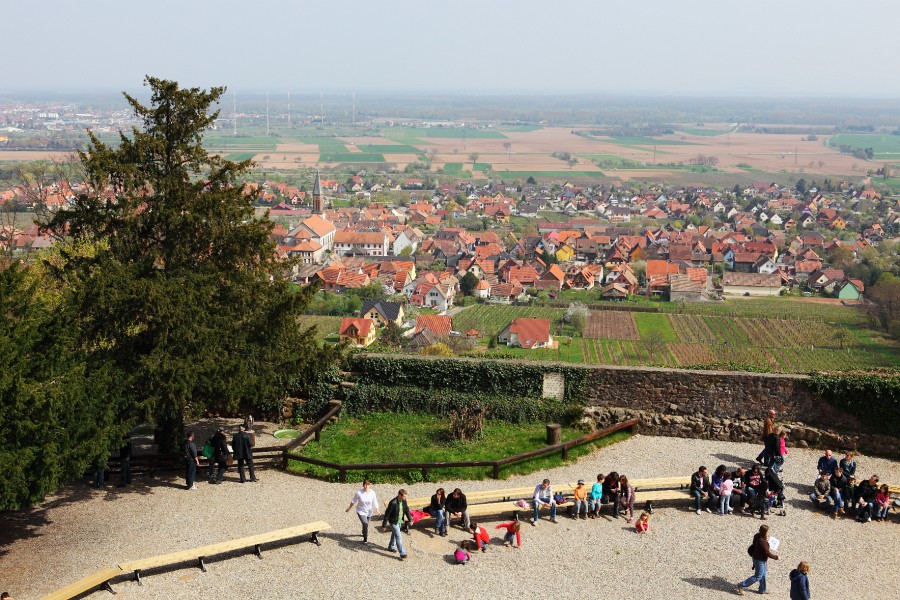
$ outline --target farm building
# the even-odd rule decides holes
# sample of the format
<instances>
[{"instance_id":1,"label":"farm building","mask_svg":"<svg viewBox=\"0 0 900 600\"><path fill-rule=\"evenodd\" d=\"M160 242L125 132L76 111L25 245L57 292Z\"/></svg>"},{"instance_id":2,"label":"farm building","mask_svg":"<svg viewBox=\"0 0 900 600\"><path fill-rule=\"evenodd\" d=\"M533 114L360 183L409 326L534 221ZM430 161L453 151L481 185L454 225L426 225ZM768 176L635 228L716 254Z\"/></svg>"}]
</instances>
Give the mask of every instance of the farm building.
<instances>
[{"instance_id":1,"label":"farm building","mask_svg":"<svg viewBox=\"0 0 900 600\"><path fill-rule=\"evenodd\" d=\"M670 301L675 302L695 302L704 300L707 296L705 282L692 278L687 275L672 275L669 279L670 295Z\"/></svg>"},{"instance_id":2,"label":"farm building","mask_svg":"<svg viewBox=\"0 0 900 600\"><path fill-rule=\"evenodd\" d=\"M437 335L447 335L451 333L452 329L451 317L447 316L433 315L420 315L416 317L415 333L419 333L424 330L428 330Z\"/></svg>"},{"instance_id":3,"label":"farm building","mask_svg":"<svg viewBox=\"0 0 900 600\"><path fill-rule=\"evenodd\" d=\"M782 279L780 274L741 273L737 272L726 272L723 276L722 285L724 294L733 295L768 296L778 296L782 288Z\"/></svg>"},{"instance_id":4,"label":"farm building","mask_svg":"<svg viewBox=\"0 0 900 600\"><path fill-rule=\"evenodd\" d=\"M528 349L551 347L553 342L550 332L550 319L517 318L501 331L498 337L498 342L509 346L520 347Z\"/></svg>"},{"instance_id":5,"label":"farm building","mask_svg":"<svg viewBox=\"0 0 900 600\"><path fill-rule=\"evenodd\" d=\"M844 279L835 286L833 294L837 298L848 300L862 300L864 288L862 281L856 280Z\"/></svg>"},{"instance_id":6,"label":"farm building","mask_svg":"<svg viewBox=\"0 0 900 600\"><path fill-rule=\"evenodd\" d=\"M375 341L376 335L376 328L374 320L363 318L343 318L339 331L340 341L347 341L359 347L366 347Z\"/></svg>"}]
</instances>

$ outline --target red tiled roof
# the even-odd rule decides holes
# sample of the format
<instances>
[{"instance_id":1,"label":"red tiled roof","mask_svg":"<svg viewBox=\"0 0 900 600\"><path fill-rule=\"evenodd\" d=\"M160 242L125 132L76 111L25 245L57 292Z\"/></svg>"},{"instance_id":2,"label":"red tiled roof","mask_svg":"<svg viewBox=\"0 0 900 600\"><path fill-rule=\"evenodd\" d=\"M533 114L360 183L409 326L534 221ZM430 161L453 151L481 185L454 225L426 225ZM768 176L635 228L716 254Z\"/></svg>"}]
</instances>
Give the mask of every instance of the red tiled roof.
<instances>
[{"instance_id":1,"label":"red tiled roof","mask_svg":"<svg viewBox=\"0 0 900 600\"><path fill-rule=\"evenodd\" d=\"M514 333L518 335L519 343L523 348L531 348L537 344L546 344L550 338L550 319L516 318L510 325L510 333Z\"/></svg>"},{"instance_id":2,"label":"red tiled roof","mask_svg":"<svg viewBox=\"0 0 900 600\"><path fill-rule=\"evenodd\" d=\"M431 331L436 334L449 334L451 330L451 317L447 316L431 315L418 315L416 321L415 334L426 329Z\"/></svg>"}]
</instances>

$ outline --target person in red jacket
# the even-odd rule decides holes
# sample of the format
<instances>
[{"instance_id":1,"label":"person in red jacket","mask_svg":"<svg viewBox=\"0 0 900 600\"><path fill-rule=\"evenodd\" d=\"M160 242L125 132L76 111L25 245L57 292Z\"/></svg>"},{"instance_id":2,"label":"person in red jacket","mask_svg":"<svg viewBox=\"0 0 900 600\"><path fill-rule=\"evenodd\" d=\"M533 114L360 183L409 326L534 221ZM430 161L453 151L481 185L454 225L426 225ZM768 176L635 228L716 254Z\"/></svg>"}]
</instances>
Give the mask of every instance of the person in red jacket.
<instances>
[{"instance_id":1,"label":"person in red jacket","mask_svg":"<svg viewBox=\"0 0 900 600\"><path fill-rule=\"evenodd\" d=\"M470 527L470 531L473 535L473 538L476 545L476 549L480 549L482 553L486 552L486 546L490 541L490 537L486 529L480 526L475 522L471 522Z\"/></svg>"},{"instance_id":2,"label":"person in red jacket","mask_svg":"<svg viewBox=\"0 0 900 600\"><path fill-rule=\"evenodd\" d=\"M504 536L504 546L511 546L514 538L516 543L515 547L517 548L521 547L521 542L520 523L517 519L515 520L497 525L495 529L505 528L507 532Z\"/></svg>"}]
</instances>

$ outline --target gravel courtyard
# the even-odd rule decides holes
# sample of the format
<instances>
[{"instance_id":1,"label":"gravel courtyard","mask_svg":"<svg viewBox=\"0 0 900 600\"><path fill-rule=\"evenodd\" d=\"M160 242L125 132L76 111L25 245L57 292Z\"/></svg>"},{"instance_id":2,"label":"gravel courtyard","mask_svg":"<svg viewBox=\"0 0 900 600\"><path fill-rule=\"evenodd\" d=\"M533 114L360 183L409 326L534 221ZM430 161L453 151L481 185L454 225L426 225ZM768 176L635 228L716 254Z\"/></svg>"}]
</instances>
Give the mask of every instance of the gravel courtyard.
<instances>
[{"instance_id":1,"label":"gravel courtyard","mask_svg":"<svg viewBox=\"0 0 900 600\"><path fill-rule=\"evenodd\" d=\"M322 547L303 542L263 551L262 561L251 553L208 563L206 574L192 567L145 575L143 588L125 578L113 583L119 598L200 598L240 596L254 598L440 598L565 597L666 599L679 598L706 599L735 595L735 583L751 574L746 549L762 521L745 516L696 515L684 505L655 510L649 536L639 536L621 519L575 521L562 517L557 526L546 521L523 528L523 547L519 550L501 547L496 517L486 524L493 534L493 545L464 568L448 562L455 543L467 536L453 527L448 538L435 537L424 527L405 539L410 558L402 563L386 551L387 534L373 533L368 546L361 545L356 514L343 512L359 483L333 484L268 470L259 472L260 483L240 485L232 468L221 486L208 485L202 477L197 491L185 491L181 477L136 478L133 487L95 490L82 483L70 486L35 509L0 517L0 591L9 590L17 600L37 598L100 569L122 562L318 520L330 522L332 529L321 534ZM772 536L782 539L781 562L770 562L769 589L775 598L788 598L788 573L801 559L811 563L811 593L815 600L890 597L900 584L900 521L895 513L889 523L858 524L848 517L835 521L812 509L805 493L814 478L819 451L790 448L786 467L787 517L769 516ZM702 463L712 470L718 465L749 464L759 449L756 445L656 437L636 436L627 441L602 449L572 465L503 481L441 482L443 488L461 487L464 491L535 484L545 475L555 482L596 479L596 473L616 470L632 478L689 475ZM900 482L900 463L862 456L857 459L862 476L878 473L882 481ZM408 485L412 497L432 494L438 484ZM398 485L375 486L381 503L395 495ZM106 598L109 593L101 590L90 597Z\"/></svg>"}]
</instances>

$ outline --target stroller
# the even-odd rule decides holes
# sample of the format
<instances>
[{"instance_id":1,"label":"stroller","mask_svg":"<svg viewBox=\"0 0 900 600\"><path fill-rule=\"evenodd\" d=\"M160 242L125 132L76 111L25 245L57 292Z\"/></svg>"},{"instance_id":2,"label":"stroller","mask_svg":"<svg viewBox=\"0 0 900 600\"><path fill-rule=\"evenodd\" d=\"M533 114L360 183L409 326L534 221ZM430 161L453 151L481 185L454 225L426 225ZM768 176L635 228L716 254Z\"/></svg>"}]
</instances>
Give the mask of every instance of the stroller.
<instances>
[{"instance_id":1,"label":"stroller","mask_svg":"<svg viewBox=\"0 0 900 600\"><path fill-rule=\"evenodd\" d=\"M766 504L767 507L766 512L772 511L781 516L786 516L786 512L783 493L772 491L767 493Z\"/></svg>"}]
</instances>

